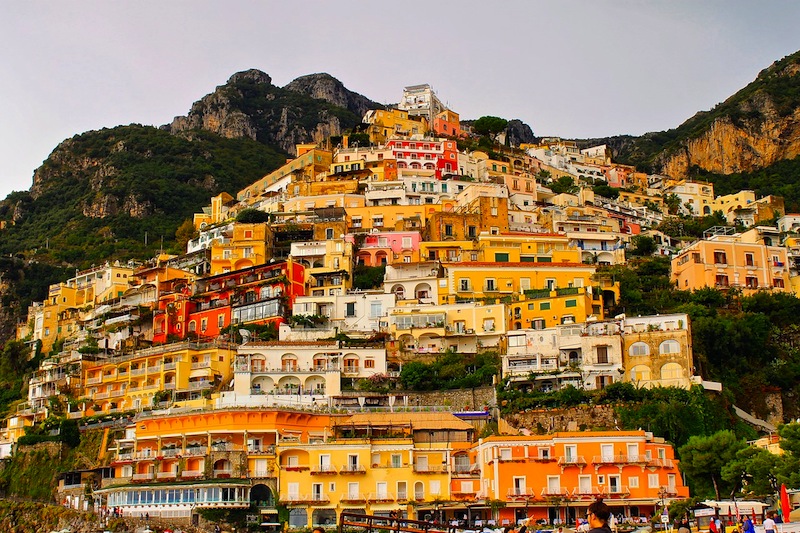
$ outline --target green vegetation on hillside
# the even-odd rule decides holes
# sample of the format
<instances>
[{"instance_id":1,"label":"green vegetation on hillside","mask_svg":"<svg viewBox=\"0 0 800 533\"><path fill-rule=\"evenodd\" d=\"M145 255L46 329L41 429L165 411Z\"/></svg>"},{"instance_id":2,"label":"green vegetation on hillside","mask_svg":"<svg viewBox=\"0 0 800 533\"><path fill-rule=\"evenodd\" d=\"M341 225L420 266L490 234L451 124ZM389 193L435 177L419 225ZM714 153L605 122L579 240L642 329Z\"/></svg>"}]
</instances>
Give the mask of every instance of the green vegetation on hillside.
<instances>
[{"instance_id":1,"label":"green vegetation on hillside","mask_svg":"<svg viewBox=\"0 0 800 533\"><path fill-rule=\"evenodd\" d=\"M14 209L24 212L22 219L1 232L0 254L22 253L40 260L74 265L80 268L109 259L150 258L162 247L169 249L179 225L208 202L212 196L224 191L234 193L285 162L285 155L261 143L244 139L226 139L207 132L197 132L177 137L157 128L132 125L84 133L64 142L44 163L38 172L42 178L41 193L35 198L28 192L14 193L0 204L0 220L9 220ZM103 218L85 216L92 209L106 210Z\"/></svg>"}]
</instances>

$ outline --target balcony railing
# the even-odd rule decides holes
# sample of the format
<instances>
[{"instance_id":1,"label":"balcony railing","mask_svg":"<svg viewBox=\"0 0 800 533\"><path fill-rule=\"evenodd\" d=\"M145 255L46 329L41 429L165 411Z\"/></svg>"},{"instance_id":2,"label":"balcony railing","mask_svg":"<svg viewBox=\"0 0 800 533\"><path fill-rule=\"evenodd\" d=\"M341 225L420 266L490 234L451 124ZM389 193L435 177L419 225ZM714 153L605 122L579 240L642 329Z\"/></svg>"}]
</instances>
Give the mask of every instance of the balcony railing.
<instances>
[{"instance_id":1,"label":"balcony railing","mask_svg":"<svg viewBox=\"0 0 800 533\"><path fill-rule=\"evenodd\" d=\"M414 472L424 474L430 474L447 473L448 469L446 465L421 465L415 464L413 468Z\"/></svg>"},{"instance_id":2,"label":"balcony railing","mask_svg":"<svg viewBox=\"0 0 800 533\"><path fill-rule=\"evenodd\" d=\"M191 369L196 369L209 367L210 365L210 360L203 360L205 361L192 362L191 365Z\"/></svg>"},{"instance_id":3,"label":"balcony railing","mask_svg":"<svg viewBox=\"0 0 800 533\"><path fill-rule=\"evenodd\" d=\"M310 473L313 475L338 474L338 471L335 466L331 465L318 465L314 467L313 466Z\"/></svg>"},{"instance_id":4,"label":"balcony railing","mask_svg":"<svg viewBox=\"0 0 800 533\"><path fill-rule=\"evenodd\" d=\"M86 385L92 385L99 384L101 383L103 378L101 377L92 377L86 379Z\"/></svg>"},{"instance_id":5,"label":"balcony railing","mask_svg":"<svg viewBox=\"0 0 800 533\"><path fill-rule=\"evenodd\" d=\"M223 469L217 470L216 468L213 472L213 473L215 477L231 477L233 473L233 469Z\"/></svg>"},{"instance_id":6,"label":"balcony railing","mask_svg":"<svg viewBox=\"0 0 800 533\"><path fill-rule=\"evenodd\" d=\"M199 470L183 470L180 474L182 478L198 478L202 476L203 472Z\"/></svg>"},{"instance_id":7,"label":"balcony railing","mask_svg":"<svg viewBox=\"0 0 800 533\"><path fill-rule=\"evenodd\" d=\"M137 473L133 474L132 479L135 481L141 481L150 480L154 479L154 473L152 472L149 472L145 473Z\"/></svg>"},{"instance_id":8,"label":"balcony railing","mask_svg":"<svg viewBox=\"0 0 800 533\"><path fill-rule=\"evenodd\" d=\"M177 364L176 362L172 362L170 363L166 363L163 365L163 369L166 371L168 370L172 370L176 369Z\"/></svg>"},{"instance_id":9,"label":"balcony railing","mask_svg":"<svg viewBox=\"0 0 800 533\"><path fill-rule=\"evenodd\" d=\"M189 390L197 390L206 389L211 387L211 383L208 381L197 381L193 382L189 382Z\"/></svg>"},{"instance_id":10,"label":"balcony railing","mask_svg":"<svg viewBox=\"0 0 800 533\"><path fill-rule=\"evenodd\" d=\"M184 453L185 456L204 456L207 452L207 448L203 446L197 446L193 447L187 447Z\"/></svg>"},{"instance_id":11,"label":"balcony railing","mask_svg":"<svg viewBox=\"0 0 800 533\"><path fill-rule=\"evenodd\" d=\"M578 466L587 464L584 456L572 456L568 457L558 457L558 464L563 466L574 465Z\"/></svg>"},{"instance_id":12,"label":"balcony railing","mask_svg":"<svg viewBox=\"0 0 800 533\"><path fill-rule=\"evenodd\" d=\"M396 501L395 495L390 493L384 492L380 492L378 493L369 493L367 497L369 502L391 502Z\"/></svg>"},{"instance_id":13,"label":"balcony railing","mask_svg":"<svg viewBox=\"0 0 800 533\"><path fill-rule=\"evenodd\" d=\"M340 473L345 474L349 473L354 474L366 474L366 468L361 465L345 465L340 468Z\"/></svg>"},{"instance_id":14,"label":"balcony railing","mask_svg":"<svg viewBox=\"0 0 800 533\"><path fill-rule=\"evenodd\" d=\"M513 488L508 490L507 495L508 498L532 498L536 496L534 490L530 488Z\"/></svg>"},{"instance_id":15,"label":"balcony railing","mask_svg":"<svg viewBox=\"0 0 800 533\"><path fill-rule=\"evenodd\" d=\"M171 471L167 472L159 472L156 474L156 478L159 479L163 479L176 478L177 476L177 472Z\"/></svg>"}]
</instances>

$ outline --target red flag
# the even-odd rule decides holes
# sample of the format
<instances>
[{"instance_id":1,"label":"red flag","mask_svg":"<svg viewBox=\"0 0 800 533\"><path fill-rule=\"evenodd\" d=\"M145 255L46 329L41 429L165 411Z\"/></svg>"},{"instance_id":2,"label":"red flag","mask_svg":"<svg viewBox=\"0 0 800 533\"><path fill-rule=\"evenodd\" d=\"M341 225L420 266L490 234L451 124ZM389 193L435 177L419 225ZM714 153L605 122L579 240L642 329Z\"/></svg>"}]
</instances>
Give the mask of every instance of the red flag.
<instances>
[{"instance_id":1,"label":"red flag","mask_svg":"<svg viewBox=\"0 0 800 533\"><path fill-rule=\"evenodd\" d=\"M790 505L788 492L786 488L785 484L782 484L780 493L781 499L781 504L782 518L784 523L788 523L790 520L791 505Z\"/></svg>"}]
</instances>

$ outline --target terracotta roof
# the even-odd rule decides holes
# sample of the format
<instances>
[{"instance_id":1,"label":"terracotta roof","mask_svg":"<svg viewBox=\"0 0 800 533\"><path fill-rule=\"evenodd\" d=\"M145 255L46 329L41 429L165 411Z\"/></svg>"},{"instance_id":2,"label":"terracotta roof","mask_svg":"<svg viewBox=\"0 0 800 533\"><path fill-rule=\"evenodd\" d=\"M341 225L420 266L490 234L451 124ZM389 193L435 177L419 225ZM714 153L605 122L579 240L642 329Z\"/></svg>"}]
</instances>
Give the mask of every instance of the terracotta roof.
<instances>
[{"instance_id":1,"label":"terracotta roof","mask_svg":"<svg viewBox=\"0 0 800 533\"><path fill-rule=\"evenodd\" d=\"M473 426L448 412L413 412L391 413L383 412L379 413L357 413L338 421L335 425L344 426L394 426L409 425L415 430L435 429L472 430Z\"/></svg>"}]
</instances>

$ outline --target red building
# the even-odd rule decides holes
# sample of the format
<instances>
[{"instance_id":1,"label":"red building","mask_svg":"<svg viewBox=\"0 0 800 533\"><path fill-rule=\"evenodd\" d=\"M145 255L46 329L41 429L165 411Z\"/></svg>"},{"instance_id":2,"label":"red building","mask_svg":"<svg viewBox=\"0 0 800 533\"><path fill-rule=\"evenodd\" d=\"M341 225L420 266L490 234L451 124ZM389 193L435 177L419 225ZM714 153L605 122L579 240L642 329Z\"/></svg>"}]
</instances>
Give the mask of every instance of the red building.
<instances>
[{"instance_id":1,"label":"red building","mask_svg":"<svg viewBox=\"0 0 800 533\"><path fill-rule=\"evenodd\" d=\"M439 179L445 174L455 173L458 167L457 160L457 150L456 141L450 140L425 139L421 140L403 139L390 139L387 143L387 147L392 149L395 158L397 162L397 169L401 172L407 169L432 172Z\"/></svg>"},{"instance_id":2,"label":"red building","mask_svg":"<svg viewBox=\"0 0 800 533\"><path fill-rule=\"evenodd\" d=\"M159 308L154 314L154 343L164 343L171 339L200 338L216 338L231 324L252 324L281 323L291 308L296 297L305 295L304 268L300 263L288 262L261 265L196 280L192 289L165 295L159 300Z\"/></svg>"}]
</instances>

